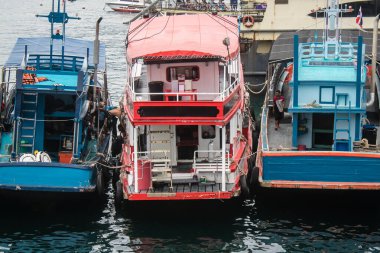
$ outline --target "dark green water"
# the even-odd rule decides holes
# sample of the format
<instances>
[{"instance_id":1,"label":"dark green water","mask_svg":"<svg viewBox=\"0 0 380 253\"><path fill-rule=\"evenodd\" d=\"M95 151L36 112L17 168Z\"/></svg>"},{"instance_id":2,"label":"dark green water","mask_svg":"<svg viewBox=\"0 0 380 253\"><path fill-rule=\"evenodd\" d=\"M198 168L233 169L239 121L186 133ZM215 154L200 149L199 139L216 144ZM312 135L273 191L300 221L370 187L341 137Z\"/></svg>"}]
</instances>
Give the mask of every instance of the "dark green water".
<instances>
[{"instance_id":1,"label":"dark green water","mask_svg":"<svg viewBox=\"0 0 380 253\"><path fill-rule=\"evenodd\" d=\"M376 252L380 251L380 223L379 206L373 203L379 194L368 193L362 194L311 193L302 195L291 192L261 192L257 198L240 203L215 203L207 206L205 202L196 203L191 206L170 205L160 202L148 207L127 206L119 212L115 211L112 198L108 198L105 204L92 205L73 203L66 201L54 205L51 203L44 205L20 207L7 207L3 204L0 213L0 252Z\"/></svg>"},{"instance_id":2,"label":"dark green water","mask_svg":"<svg viewBox=\"0 0 380 253\"><path fill-rule=\"evenodd\" d=\"M302 195L289 192L258 193L254 199L232 204L218 202L208 205L202 202L190 206L158 204L147 207L127 207L119 212L114 209L111 188L105 203L96 205L82 201L73 203L66 199L56 203L49 202L37 205L18 205L1 200L0 205L0 252L380 252L380 221L379 194L364 192L360 194L340 193L307 193ZM118 101L125 79L125 63L124 42L127 26L122 24L133 16L113 12L104 7L104 0L78 0L67 4L69 13L73 16L80 16L82 20L70 22L67 32L69 36L88 39L93 39L95 32L95 23L99 16L103 16L100 39L106 43L109 79L114 101ZM35 14L47 14L50 9L50 0L0 0L0 64L5 61L17 37L48 36L49 28L45 20L36 18ZM254 97L253 105L258 109L262 101L262 97ZM263 80L246 78L254 84ZM23 202L28 199L23 199L18 202Z\"/></svg>"}]
</instances>

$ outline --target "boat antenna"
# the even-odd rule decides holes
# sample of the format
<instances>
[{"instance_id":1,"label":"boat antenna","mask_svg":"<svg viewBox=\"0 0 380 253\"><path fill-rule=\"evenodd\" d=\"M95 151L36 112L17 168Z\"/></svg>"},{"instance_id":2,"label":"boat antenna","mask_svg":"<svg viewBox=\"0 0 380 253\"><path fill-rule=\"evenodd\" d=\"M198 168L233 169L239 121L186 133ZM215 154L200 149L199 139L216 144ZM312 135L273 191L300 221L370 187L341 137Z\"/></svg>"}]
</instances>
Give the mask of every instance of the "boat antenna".
<instances>
[{"instance_id":1,"label":"boat antenna","mask_svg":"<svg viewBox=\"0 0 380 253\"><path fill-rule=\"evenodd\" d=\"M325 15L325 23L324 36L323 40L325 51L325 58L329 58L332 56L332 52L329 51L334 48L334 59L339 53L340 49L339 44L341 37L340 28L339 30L340 20L340 14L342 15L347 12L352 12L352 8L348 8L342 9L339 8L339 0L327 0L327 6L325 10L324 9Z\"/></svg>"},{"instance_id":2,"label":"boat antenna","mask_svg":"<svg viewBox=\"0 0 380 253\"><path fill-rule=\"evenodd\" d=\"M65 31L65 26L69 19L75 19L79 20L81 18L77 17L69 17L67 13L66 12L66 2L67 1L63 0L63 13L61 10L61 5L60 7L61 0L52 0L52 7L51 12L47 15L41 15L37 14L36 17L43 17L48 18L49 23L51 24L50 33L50 66L52 66L53 44L55 39L56 40L61 40L62 42L62 59L64 56L64 51ZM59 23L62 24L62 33L61 35L58 29L56 33L55 34L54 25L55 23ZM55 9L55 2L57 2L57 6Z\"/></svg>"}]
</instances>

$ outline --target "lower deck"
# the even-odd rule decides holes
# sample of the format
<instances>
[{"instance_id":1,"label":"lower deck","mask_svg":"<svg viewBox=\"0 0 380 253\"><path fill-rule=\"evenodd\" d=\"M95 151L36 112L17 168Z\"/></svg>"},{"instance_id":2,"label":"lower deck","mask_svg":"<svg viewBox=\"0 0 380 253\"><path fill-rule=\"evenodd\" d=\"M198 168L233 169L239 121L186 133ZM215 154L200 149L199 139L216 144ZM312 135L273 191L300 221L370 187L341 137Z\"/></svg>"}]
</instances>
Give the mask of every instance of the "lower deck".
<instances>
[{"instance_id":1,"label":"lower deck","mask_svg":"<svg viewBox=\"0 0 380 253\"><path fill-rule=\"evenodd\" d=\"M293 128L293 116L289 113L285 113L284 118L280 120L279 128L275 128L275 118L270 111L267 115L266 123L262 126L266 132L261 133L267 135L267 150L272 151L342 151L365 152L380 152L380 134L376 134L380 128L375 118L369 122L375 122L375 124L364 125L358 130L356 130L356 123L353 115L349 127L345 121L343 125L341 118L338 123L334 122L334 118L337 117L343 118L339 114L336 116L332 113L310 113L298 114L297 144L293 144L293 136L295 132ZM334 147L334 139L336 139L336 147ZM357 135L359 140L355 140ZM351 133L348 136L347 132Z\"/></svg>"},{"instance_id":2,"label":"lower deck","mask_svg":"<svg viewBox=\"0 0 380 253\"><path fill-rule=\"evenodd\" d=\"M287 114L284 119L280 121L280 126L276 131L275 126L275 120L274 118L271 114L268 118L267 132L268 138L269 149L272 150L292 150L292 127L291 116Z\"/></svg>"},{"instance_id":3,"label":"lower deck","mask_svg":"<svg viewBox=\"0 0 380 253\"><path fill-rule=\"evenodd\" d=\"M173 185L172 189L169 185L164 185L156 186L151 189L147 189L139 190L138 192L139 194L144 193L142 194L155 193L181 193L198 192L196 193L205 192L218 192L222 191L222 184L220 183L189 183L187 184L173 184ZM234 184L226 184L226 191L232 191ZM133 185L128 187L128 192L133 193L134 191Z\"/></svg>"}]
</instances>

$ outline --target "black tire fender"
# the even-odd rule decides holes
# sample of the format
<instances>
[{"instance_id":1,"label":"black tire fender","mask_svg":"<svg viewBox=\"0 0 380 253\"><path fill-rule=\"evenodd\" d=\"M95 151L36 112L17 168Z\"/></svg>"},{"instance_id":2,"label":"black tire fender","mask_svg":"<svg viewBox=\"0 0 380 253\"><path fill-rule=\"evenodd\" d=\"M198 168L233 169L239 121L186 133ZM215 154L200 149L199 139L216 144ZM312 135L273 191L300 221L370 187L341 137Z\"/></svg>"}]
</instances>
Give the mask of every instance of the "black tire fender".
<instances>
[{"instance_id":1,"label":"black tire fender","mask_svg":"<svg viewBox=\"0 0 380 253\"><path fill-rule=\"evenodd\" d=\"M124 200L123 187L121 182L120 180L116 182L116 186L114 198L115 207L118 208L120 208L122 205Z\"/></svg>"},{"instance_id":2,"label":"black tire fender","mask_svg":"<svg viewBox=\"0 0 380 253\"><path fill-rule=\"evenodd\" d=\"M96 184L96 190L99 197L103 197L104 195L104 179L103 174L101 169L98 169L97 173Z\"/></svg>"},{"instance_id":3,"label":"black tire fender","mask_svg":"<svg viewBox=\"0 0 380 253\"><path fill-rule=\"evenodd\" d=\"M242 196L246 198L250 196L250 190L247 184L247 175L240 175L240 182L241 192Z\"/></svg>"}]
</instances>

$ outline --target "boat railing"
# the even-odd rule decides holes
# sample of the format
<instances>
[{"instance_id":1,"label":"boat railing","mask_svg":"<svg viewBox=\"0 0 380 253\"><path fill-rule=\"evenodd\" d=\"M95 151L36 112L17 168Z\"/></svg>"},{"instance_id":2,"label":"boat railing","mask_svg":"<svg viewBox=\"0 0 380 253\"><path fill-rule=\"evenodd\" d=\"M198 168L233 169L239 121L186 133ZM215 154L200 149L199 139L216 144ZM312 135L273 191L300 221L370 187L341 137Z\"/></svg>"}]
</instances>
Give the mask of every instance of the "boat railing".
<instances>
[{"instance_id":1,"label":"boat railing","mask_svg":"<svg viewBox=\"0 0 380 253\"><path fill-rule=\"evenodd\" d=\"M267 102L265 99L264 106L264 107L261 118L261 137L260 135L262 142L261 140L262 149L263 151L267 151L269 150L268 139L267 131L268 125L268 115L269 109L266 102Z\"/></svg>"},{"instance_id":2,"label":"boat railing","mask_svg":"<svg viewBox=\"0 0 380 253\"><path fill-rule=\"evenodd\" d=\"M237 14L240 12L244 12L248 14L257 15L261 14L265 12L267 8L267 3L250 2L243 4L239 5L236 3L235 5L222 2L217 3L209 2L211 3L201 2L203 1L189 3L185 2L167 1L161 1L161 9L173 9L177 10L196 11L208 11L229 12L234 12Z\"/></svg>"},{"instance_id":3,"label":"boat railing","mask_svg":"<svg viewBox=\"0 0 380 253\"><path fill-rule=\"evenodd\" d=\"M217 168L218 169L222 169L222 157L224 153L224 155L226 159L226 167L229 167L230 163L230 155L229 151L224 152L221 150L198 150L194 151L193 163L193 167L195 170L200 169L206 168L213 169ZM200 157L200 154L204 154L202 155Z\"/></svg>"},{"instance_id":4,"label":"boat railing","mask_svg":"<svg viewBox=\"0 0 380 253\"><path fill-rule=\"evenodd\" d=\"M218 150L198 150L194 152L193 165L194 172L199 176L200 173L214 173L222 172L222 189L226 189L226 184L225 177L226 173L231 173L230 166L230 156L228 151ZM207 157L201 159L199 156L200 153L206 154Z\"/></svg>"},{"instance_id":5,"label":"boat railing","mask_svg":"<svg viewBox=\"0 0 380 253\"><path fill-rule=\"evenodd\" d=\"M158 102L151 99L153 95L154 96L162 96L163 101L184 101L185 99L188 101L211 101L209 100L218 101L222 101L230 95L239 84L240 79L237 78L221 92L200 92L196 89L187 90L181 91L177 91L165 90L165 88L163 92L137 92L133 90L131 86L127 85L126 91L130 98L132 98L134 102L149 101L153 101Z\"/></svg>"},{"instance_id":6,"label":"boat railing","mask_svg":"<svg viewBox=\"0 0 380 253\"><path fill-rule=\"evenodd\" d=\"M11 85L15 85L16 83L16 73L19 68L20 67L14 66L9 66L5 67L1 67L1 84L3 88L5 84L6 88L7 87Z\"/></svg>"},{"instance_id":7,"label":"boat railing","mask_svg":"<svg viewBox=\"0 0 380 253\"><path fill-rule=\"evenodd\" d=\"M149 151L142 151L132 152L132 162L134 165L134 172L136 176L134 181L135 185L135 192L137 192L139 182L137 181L144 179L144 170L147 174L146 168L147 164L149 166L149 170L148 175L151 177L152 169L156 167L169 169L171 172L170 157L170 150L153 150ZM139 175L139 169L141 172Z\"/></svg>"},{"instance_id":8,"label":"boat railing","mask_svg":"<svg viewBox=\"0 0 380 253\"><path fill-rule=\"evenodd\" d=\"M34 67L39 70L61 70L77 72L81 70L87 70L87 61L86 57L73 56L63 55L65 56L59 55L52 55L48 54L44 55L38 54L29 54L27 60L27 65Z\"/></svg>"},{"instance_id":9,"label":"boat railing","mask_svg":"<svg viewBox=\"0 0 380 253\"><path fill-rule=\"evenodd\" d=\"M152 162L157 162L162 161L159 159L163 159L162 162L170 156L170 150L153 150L149 151L142 151L132 152L132 157L134 162L135 154L137 155L137 160L144 160Z\"/></svg>"},{"instance_id":10,"label":"boat railing","mask_svg":"<svg viewBox=\"0 0 380 253\"><path fill-rule=\"evenodd\" d=\"M343 43L327 45L323 43L319 42L313 42L309 43L304 43L300 44L300 55L301 59L309 59L324 58L326 54L331 57L336 59L347 60L356 59L357 55L357 49L358 45L355 43Z\"/></svg>"}]
</instances>

